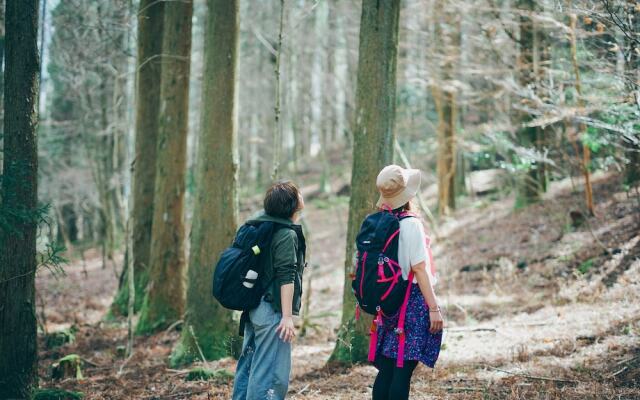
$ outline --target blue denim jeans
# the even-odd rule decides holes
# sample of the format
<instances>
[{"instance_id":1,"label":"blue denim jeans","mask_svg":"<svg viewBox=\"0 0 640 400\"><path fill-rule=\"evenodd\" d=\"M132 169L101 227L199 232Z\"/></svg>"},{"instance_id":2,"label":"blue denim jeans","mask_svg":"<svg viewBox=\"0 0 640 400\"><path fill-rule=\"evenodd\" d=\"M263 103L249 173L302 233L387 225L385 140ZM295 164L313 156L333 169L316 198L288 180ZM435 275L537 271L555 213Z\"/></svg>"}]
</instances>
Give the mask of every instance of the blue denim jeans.
<instances>
[{"instance_id":1,"label":"blue denim jeans","mask_svg":"<svg viewBox=\"0 0 640 400\"><path fill-rule=\"evenodd\" d=\"M279 400L284 399L287 394L291 367L291 343L286 343L280 339L276 330L281 318L281 313L276 313L270 304L262 300L257 308L249 312L249 317L245 327L243 346L241 355L238 361L235 377L233 395L232 400L261 400L270 399Z\"/></svg>"}]
</instances>

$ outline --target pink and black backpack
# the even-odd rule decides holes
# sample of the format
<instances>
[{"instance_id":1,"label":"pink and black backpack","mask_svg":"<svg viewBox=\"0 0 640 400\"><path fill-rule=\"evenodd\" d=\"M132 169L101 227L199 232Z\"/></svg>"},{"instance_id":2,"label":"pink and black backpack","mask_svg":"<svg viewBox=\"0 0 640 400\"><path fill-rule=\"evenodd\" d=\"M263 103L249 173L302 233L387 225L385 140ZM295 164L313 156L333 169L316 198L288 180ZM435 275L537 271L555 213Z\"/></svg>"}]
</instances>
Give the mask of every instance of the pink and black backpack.
<instances>
[{"instance_id":1,"label":"pink and black backpack","mask_svg":"<svg viewBox=\"0 0 640 400\"><path fill-rule=\"evenodd\" d=\"M383 317L391 318L398 315L398 324L395 330L399 337L399 344L397 366L403 367L405 337L404 328L405 315L413 281L414 273L410 270L407 281L402 278L402 271L398 261L398 247L401 219L416 216L407 212L397 213L385 210L370 214L364 221L356 238L357 255L355 272L352 276L352 287L356 300L356 319L359 319L360 310L375 316L371 328L371 335L368 360L374 362L377 343L377 331ZM433 267L433 260L429 249L429 258ZM427 237L427 247L429 248L429 241Z\"/></svg>"}]
</instances>

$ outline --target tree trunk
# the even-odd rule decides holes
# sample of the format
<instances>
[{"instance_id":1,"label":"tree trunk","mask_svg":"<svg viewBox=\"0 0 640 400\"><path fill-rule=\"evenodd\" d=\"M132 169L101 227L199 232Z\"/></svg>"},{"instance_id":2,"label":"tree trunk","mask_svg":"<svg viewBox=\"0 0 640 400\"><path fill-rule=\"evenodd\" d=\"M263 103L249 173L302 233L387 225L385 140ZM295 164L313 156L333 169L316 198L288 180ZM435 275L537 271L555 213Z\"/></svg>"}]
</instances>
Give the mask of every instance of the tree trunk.
<instances>
[{"instance_id":1,"label":"tree trunk","mask_svg":"<svg viewBox=\"0 0 640 400\"><path fill-rule=\"evenodd\" d=\"M274 109L275 113L274 124L274 131L272 147L272 154L273 152L272 163L271 180L274 181L278 180L281 174L281 156L283 145L283 128L281 118L281 94L282 90L281 79L281 57L283 53L282 49L283 41L283 31L285 19L285 0L280 0L280 18L278 39L276 51L276 59L274 68L275 80L275 94Z\"/></svg>"},{"instance_id":2,"label":"tree trunk","mask_svg":"<svg viewBox=\"0 0 640 400\"><path fill-rule=\"evenodd\" d=\"M438 209L440 215L446 215L455 209L457 162L456 134L458 117L458 111L456 90L452 82L455 78L457 65L459 60L461 26L459 16L445 1L440 0L434 12L436 17L434 46L437 46L443 61L439 68L439 82L433 89L433 96L438 117L437 137L438 141L437 162L438 190Z\"/></svg>"},{"instance_id":3,"label":"tree trunk","mask_svg":"<svg viewBox=\"0 0 640 400\"><path fill-rule=\"evenodd\" d=\"M593 196L590 171L591 157L591 150L583 137L586 133L586 125L580 122L578 129L578 136L582 142L582 156L580 162L585 184L585 201L587 213L593 216L594 212ZM571 37L570 35L571 49L571 56L575 81L575 86L578 102L578 107L584 110L584 101L582 92L579 66L577 58L576 28L577 16L572 13L570 23ZM577 145L574 140L574 147L576 151L576 156L580 156Z\"/></svg>"},{"instance_id":4,"label":"tree trunk","mask_svg":"<svg viewBox=\"0 0 640 400\"><path fill-rule=\"evenodd\" d=\"M148 269L154 207L154 198L156 167L156 153L160 104L160 93L162 40L164 16L164 3L153 0L142 0L139 5L138 20L138 44L137 67L135 139L135 157L133 163L133 175L132 246L132 260L134 269L135 297L134 311L138 312L141 308L145 290L148 282ZM111 310L126 316L128 301L128 285L124 285L119 288Z\"/></svg>"},{"instance_id":5,"label":"tree trunk","mask_svg":"<svg viewBox=\"0 0 640 400\"><path fill-rule=\"evenodd\" d=\"M438 182L438 210L440 215L446 215L455 209L455 194L456 163L457 159L456 154L456 139L455 134L457 117L456 106L456 94L451 90L446 89L444 90L436 89L437 94L434 98L439 119L438 134L437 168Z\"/></svg>"},{"instance_id":6,"label":"tree trunk","mask_svg":"<svg viewBox=\"0 0 640 400\"><path fill-rule=\"evenodd\" d=\"M157 154L152 231L149 260L149 283L137 328L138 334L149 333L167 326L181 318L184 309L185 293L185 262L183 209L185 189L186 147L188 128L188 111L191 35L193 3L189 0L178 2L166 2L163 32L159 127L156 150Z\"/></svg>"},{"instance_id":7,"label":"tree trunk","mask_svg":"<svg viewBox=\"0 0 640 400\"><path fill-rule=\"evenodd\" d=\"M400 0L363 0L361 21L356 101L356 127L354 135L351 193L347 237L342 320L337 342L330 361L345 363L358 362L366 360L367 354L368 329L371 318L354 319L355 300L352 294L350 274L353 270L353 258L355 250L355 239L361 223L367 214L373 211L377 198L377 193L375 183L378 172L386 165L392 163L394 148L394 126L396 93L396 73Z\"/></svg>"},{"instance_id":8,"label":"tree trunk","mask_svg":"<svg viewBox=\"0 0 640 400\"><path fill-rule=\"evenodd\" d=\"M631 30L630 34L632 38L636 39L627 38L625 68L627 87L629 94L629 101L640 113L640 45L637 40L640 37L640 8L635 1L628 0L626 6L628 9L628 23ZM637 123L633 136L625 141L628 161L625 170L625 183L630 186L634 186L640 184L640 127Z\"/></svg>"},{"instance_id":9,"label":"tree trunk","mask_svg":"<svg viewBox=\"0 0 640 400\"><path fill-rule=\"evenodd\" d=\"M4 101L4 68L5 46L5 0L0 0L0 128L0 132L4 132L4 107L1 106ZM3 152L1 151L3 147L3 139L4 138L0 137L0 175L2 174L3 168ZM2 198L0 189L0 202Z\"/></svg>"},{"instance_id":10,"label":"tree trunk","mask_svg":"<svg viewBox=\"0 0 640 400\"><path fill-rule=\"evenodd\" d=\"M328 49L326 37L329 13L329 7L327 2L320 2L314 13L314 33L316 49L313 54L311 81L311 94L312 98L311 105L311 125L312 143L315 142L319 144L319 153L322 166L322 171L320 179L320 192L325 193L330 192L330 168L328 158L329 144L327 128L327 121L331 118L330 114L331 110L326 106L325 101L327 94L325 90L327 84L326 80L330 66L328 60Z\"/></svg>"},{"instance_id":11,"label":"tree trunk","mask_svg":"<svg viewBox=\"0 0 640 400\"><path fill-rule=\"evenodd\" d=\"M532 16L536 9L535 2L531 0L519 0L518 7L521 13L520 20L520 51L518 57L519 78L520 86L524 88L531 86L538 92L536 68L537 64L536 57L539 53L537 47L538 41L535 23ZM546 181L544 171L537 160L522 160L528 163L526 170L518 181L518 191L516 199L516 209L539 201ZM517 134L519 145L529 148L537 148L543 142L541 136L542 131L537 127L529 127L523 126L533 118L529 113L520 112L518 119L521 127Z\"/></svg>"},{"instance_id":12,"label":"tree trunk","mask_svg":"<svg viewBox=\"0 0 640 400\"><path fill-rule=\"evenodd\" d=\"M237 167L236 144L236 86L239 24L239 0L208 0L209 7L205 40L205 56L200 134L197 158L196 189L188 275L187 306L182 337L171 357L171 364L175 366L191 362L199 356L198 345L207 360L215 360L229 355L235 337L236 325L232 319L232 314L217 303L211 295L211 267L224 248L233 240L236 229L237 206L236 185Z\"/></svg>"},{"instance_id":13,"label":"tree trunk","mask_svg":"<svg viewBox=\"0 0 640 400\"><path fill-rule=\"evenodd\" d=\"M8 0L6 4L6 69L4 91L5 96L4 151L0 218L3 222L0 232L0 332L0 398L30 398L31 390L37 387L37 330L35 312L35 297L36 245L37 223L40 218L37 202L37 139L36 134L38 93L39 57L37 45L39 0Z\"/></svg>"}]
</instances>

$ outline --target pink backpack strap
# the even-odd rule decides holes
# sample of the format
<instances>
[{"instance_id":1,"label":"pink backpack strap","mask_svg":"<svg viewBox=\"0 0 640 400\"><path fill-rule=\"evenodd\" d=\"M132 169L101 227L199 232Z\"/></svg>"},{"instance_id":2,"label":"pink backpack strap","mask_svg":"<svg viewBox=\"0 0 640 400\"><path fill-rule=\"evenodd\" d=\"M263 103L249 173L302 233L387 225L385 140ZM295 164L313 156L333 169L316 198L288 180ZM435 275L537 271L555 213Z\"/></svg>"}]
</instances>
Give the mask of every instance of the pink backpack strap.
<instances>
[{"instance_id":1,"label":"pink backpack strap","mask_svg":"<svg viewBox=\"0 0 640 400\"><path fill-rule=\"evenodd\" d=\"M404 299L400 309L399 319L398 321L397 332L399 336L398 349L397 364L396 364L398 368L402 368L404 364L404 357L406 336L405 334L404 327L406 315L407 308L410 295L412 288L414 275L413 271L410 271L408 278L409 283L407 287Z\"/></svg>"},{"instance_id":2,"label":"pink backpack strap","mask_svg":"<svg viewBox=\"0 0 640 400\"><path fill-rule=\"evenodd\" d=\"M370 341L369 346L368 361L373 363L375 360L378 338L378 331L379 327L382 323L382 312L379 306L377 308L377 314L372 323L370 330Z\"/></svg>"}]
</instances>

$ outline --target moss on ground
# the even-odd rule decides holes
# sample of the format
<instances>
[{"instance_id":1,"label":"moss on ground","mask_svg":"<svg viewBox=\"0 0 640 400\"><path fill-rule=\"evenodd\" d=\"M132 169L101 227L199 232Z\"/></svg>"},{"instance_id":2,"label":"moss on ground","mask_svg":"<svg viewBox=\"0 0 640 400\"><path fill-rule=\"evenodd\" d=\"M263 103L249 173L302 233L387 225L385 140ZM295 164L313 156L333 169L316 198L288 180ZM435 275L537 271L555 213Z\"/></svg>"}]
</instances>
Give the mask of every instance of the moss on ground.
<instances>
[{"instance_id":1,"label":"moss on ground","mask_svg":"<svg viewBox=\"0 0 640 400\"><path fill-rule=\"evenodd\" d=\"M217 326L213 320L211 322L200 326L198 331L194 331L191 326L184 328L180 339L174 348L170 358L170 367L175 368L189 364L201 359L200 350L206 359L201 361L214 361L229 356L237 357L241 344L241 340L230 332ZM194 339L192 333L195 333L197 337L197 343Z\"/></svg>"},{"instance_id":2,"label":"moss on ground","mask_svg":"<svg viewBox=\"0 0 640 400\"><path fill-rule=\"evenodd\" d=\"M84 398L84 394L80 392L76 392L53 388L45 388L43 389L39 389L35 391L32 397L32 400L79 400Z\"/></svg>"},{"instance_id":3,"label":"moss on ground","mask_svg":"<svg viewBox=\"0 0 640 400\"><path fill-rule=\"evenodd\" d=\"M234 374L225 369L221 369L213 370L207 368L201 367L196 367L189 371L185 379L188 381L194 381L201 380L205 381L214 380L218 382L227 382L234 379Z\"/></svg>"},{"instance_id":4,"label":"moss on ground","mask_svg":"<svg viewBox=\"0 0 640 400\"><path fill-rule=\"evenodd\" d=\"M350 320L348 324L342 327L338 335L339 337L343 339L338 341L329 361L333 363L344 364L353 364L367 361L368 355L368 349L369 337L361 334L356 330L354 320Z\"/></svg>"}]
</instances>

